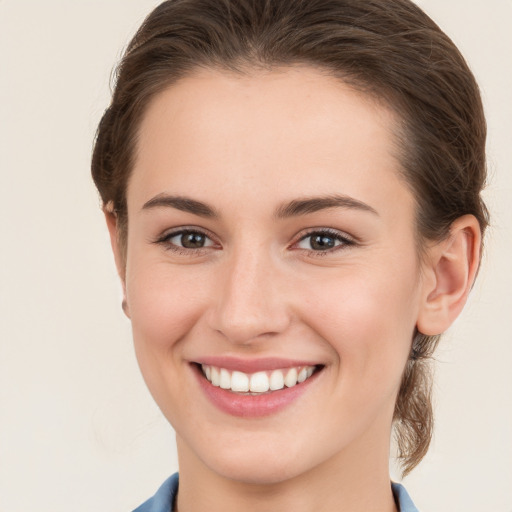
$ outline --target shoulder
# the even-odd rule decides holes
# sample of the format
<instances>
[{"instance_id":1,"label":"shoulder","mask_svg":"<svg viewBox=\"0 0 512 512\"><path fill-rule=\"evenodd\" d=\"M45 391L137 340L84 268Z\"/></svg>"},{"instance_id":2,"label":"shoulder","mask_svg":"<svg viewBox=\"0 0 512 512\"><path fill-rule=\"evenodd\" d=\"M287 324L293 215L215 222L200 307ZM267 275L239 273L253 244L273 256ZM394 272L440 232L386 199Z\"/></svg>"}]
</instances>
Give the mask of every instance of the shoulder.
<instances>
[{"instance_id":1,"label":"shoulder","mask_svg":"<svg viewBox=\"0 0 512 512\"><path fill-rule=\"evenodd\" d=\"M392 485L393 494L396 502L399 507L399 512L419 512L406 490L405 487L398 483L393 482Z\"/></svg>"},{"instance_id":2,"label":"shoulder","mask_svg":"<svg viewBox=\"0 0 512 512\"><path fill-rule=\"evenodd\" d=\"M162 484L154 496L135 509L133 512L173 512L175 498L177 493L179 480L178 477L178 473L175 473Z\"/></svg>"}]
</instances>

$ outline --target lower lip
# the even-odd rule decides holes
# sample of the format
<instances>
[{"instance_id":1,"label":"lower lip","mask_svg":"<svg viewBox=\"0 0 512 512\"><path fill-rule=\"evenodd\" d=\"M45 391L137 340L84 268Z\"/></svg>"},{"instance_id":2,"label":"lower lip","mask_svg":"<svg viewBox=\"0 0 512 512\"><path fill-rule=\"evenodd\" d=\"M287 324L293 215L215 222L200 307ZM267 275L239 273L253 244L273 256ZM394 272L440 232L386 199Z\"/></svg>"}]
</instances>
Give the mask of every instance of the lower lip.
<instances>
[{"instance_id":1,"label":"lower lip","mask_svg":"<svg viewBox=\"0 0 512 512\"><path fill-rule=\"evenodd\" d=\"M211 402L222 411L233 416L250 418L267 416L278 412L287 407L305 393L321 372L317 371L310 377L303 382L292 387L260 394L258 395L246 395L237 393L214 386L206 379L197 365L193 365L196 376L202 389Z\"/></svg>"}]
</instances>

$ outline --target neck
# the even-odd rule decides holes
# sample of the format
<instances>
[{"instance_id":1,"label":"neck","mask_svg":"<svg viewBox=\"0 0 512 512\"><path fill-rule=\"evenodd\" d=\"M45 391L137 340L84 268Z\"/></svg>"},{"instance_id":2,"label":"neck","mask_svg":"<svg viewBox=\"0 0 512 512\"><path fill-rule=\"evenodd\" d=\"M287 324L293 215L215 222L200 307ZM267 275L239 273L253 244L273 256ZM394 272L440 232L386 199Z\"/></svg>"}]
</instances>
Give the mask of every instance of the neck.
<instances>
[{"instance_id":1,"label":"neck","mask_svg":"<svg viewBox=\"0 0 512 512\"><path fill-rule=\"evenodd\" d=\"M178 512L198 512L206 510L210 512L267 512L271 510L292 510L296 512L333 512L365 512L369 510L377 512L397 512L392 493L389 474L389 435L384 439L379 439L374 436L365 436L361 441L363 449L353 446L303 473L282 480L266 482L254 482L240 481L211 470L198 458L181 438L177 437L180 468L180 481L177 505Z\"/></svg>"}]
</instances>

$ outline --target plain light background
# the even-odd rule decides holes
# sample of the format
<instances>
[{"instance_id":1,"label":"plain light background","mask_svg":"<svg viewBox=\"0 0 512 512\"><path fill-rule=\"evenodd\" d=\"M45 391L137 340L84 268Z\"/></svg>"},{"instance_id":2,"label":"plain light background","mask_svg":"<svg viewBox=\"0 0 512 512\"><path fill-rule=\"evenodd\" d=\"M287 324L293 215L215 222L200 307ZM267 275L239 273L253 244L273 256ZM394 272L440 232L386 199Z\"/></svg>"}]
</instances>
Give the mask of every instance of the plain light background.
<instances>
[{"instance_id":1,"label":"plain light background","mask_svg":"<svg viewBox=\"0 0 512 512\"><path fill-rule=\"evenodd\" d=\"M110 73L128 40L157 0L0 0L0 512L128 511L150 496L165 478L177 469L174 435L146 391L133 354L129 324L121 312L121 295L97 196L89 175L89 161L95 127L108 103ZM421 510L435 512L512 512L512 274L510 258L512 251L512 178L511 167L512 103L511 38L512 0L423 0L418 2L459 45L480 83L488 117L490 183L485 194L492 213L492 227L487 237L487 249L482 271L465 312L443 340L438 356L436 388L437 431L428 457L404 482Z\"/></svg>"}]
</instances>

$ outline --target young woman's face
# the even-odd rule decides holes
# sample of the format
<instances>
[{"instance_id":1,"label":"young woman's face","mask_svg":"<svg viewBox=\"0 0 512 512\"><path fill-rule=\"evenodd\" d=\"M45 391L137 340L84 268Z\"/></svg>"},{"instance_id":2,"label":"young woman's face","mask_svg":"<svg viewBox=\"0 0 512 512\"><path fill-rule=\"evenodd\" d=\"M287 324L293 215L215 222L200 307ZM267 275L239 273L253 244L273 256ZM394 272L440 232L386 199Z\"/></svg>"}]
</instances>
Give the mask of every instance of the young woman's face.
<instances>
[{"instance_id":1,"label":"young woman's face","mask_svg":"<svg viewBox=\"0 0 512 512\"><path fill-rule=\"evenodd\" d=\"M237 480L262 483L279 482L314 469L377 459L386 463L394 404L421 305L422 285L415 243L414 200L400 177L392 131L395 118L388 110L343 84L310 68L294 68L244 76L204 70L175 84L152 101L141 124L135 164L127 192L129 222L125 282L128 313L132 321L137 358L150 391L177 433L180 463Z\"/></svg>"}]
</instances>

